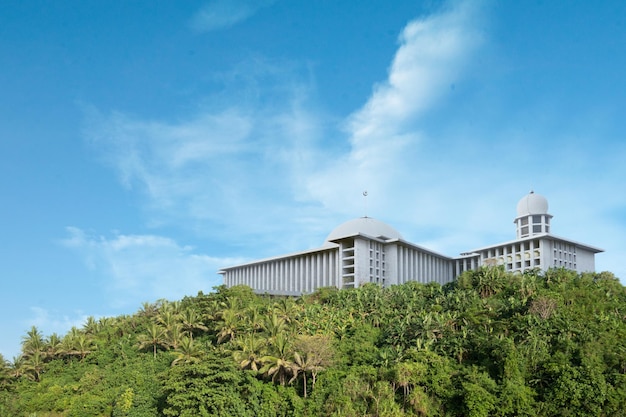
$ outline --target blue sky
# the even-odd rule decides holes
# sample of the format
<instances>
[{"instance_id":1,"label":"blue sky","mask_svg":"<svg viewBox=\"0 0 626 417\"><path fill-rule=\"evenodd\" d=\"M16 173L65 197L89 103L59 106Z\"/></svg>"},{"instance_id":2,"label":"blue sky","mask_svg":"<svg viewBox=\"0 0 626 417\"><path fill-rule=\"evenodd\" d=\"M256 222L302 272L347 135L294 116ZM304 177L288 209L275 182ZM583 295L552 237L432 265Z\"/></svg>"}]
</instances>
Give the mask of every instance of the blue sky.
<instances>
[{"instance_id":1,"label":"blue sky","mask_svg":"<svg viewBox=\"0 0 626 417\"><path fill-rule=\"evenodd\" d=\"M596 269L612 271L626 283L623 257L626 251L626 76L626 2L560 2L316 1L215 1L176 2L6 1L0 4L0 267L2 288L0 352L8 359L17 354L21 337L32 324L48 335L82 325L86 318L134 313L144 301L181 298L222 284L217 269L237 262L317 247L335 226L366 213L396 227L406 239L449 255L514 238L515 205L531 188L549 199L554 234L606 249L596 257ZM361 192L369 192L366 209Z\"/></svg>"}]
</instances>

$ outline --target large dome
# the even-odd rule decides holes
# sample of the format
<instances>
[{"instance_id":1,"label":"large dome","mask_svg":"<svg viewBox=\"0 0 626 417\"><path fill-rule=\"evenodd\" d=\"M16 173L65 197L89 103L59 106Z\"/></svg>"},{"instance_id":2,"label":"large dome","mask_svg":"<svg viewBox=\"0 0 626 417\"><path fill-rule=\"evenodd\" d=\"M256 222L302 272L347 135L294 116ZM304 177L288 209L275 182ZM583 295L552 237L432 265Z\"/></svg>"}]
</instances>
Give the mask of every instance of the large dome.
<instances>
[{"instance_id":1,"label":"large dome","mask_svg":"<svg viewBox=\"0 0 626 417\"><path fill-rule=\"evenodd\" d=\"M546 199L542 196L531 191L528 195L524 196L517 204L517 217L519 217L536 214L548 214L548 203Z\"/></svg>"},{"instance_id":2,"label":"large dome","mask_svg":"<svg viewBox=\"0 0 626 417\"><path fill-rule=\"evenodd\" d=\"M360 233L366 235L377 238L392 239L403 239L399 232L392 227L385 223L369 217L362 217L356 219L350 220L338 226L330 233L326 239L327 242L337 240L346 237L353 236Z\"/></svg>"}]
</instances>

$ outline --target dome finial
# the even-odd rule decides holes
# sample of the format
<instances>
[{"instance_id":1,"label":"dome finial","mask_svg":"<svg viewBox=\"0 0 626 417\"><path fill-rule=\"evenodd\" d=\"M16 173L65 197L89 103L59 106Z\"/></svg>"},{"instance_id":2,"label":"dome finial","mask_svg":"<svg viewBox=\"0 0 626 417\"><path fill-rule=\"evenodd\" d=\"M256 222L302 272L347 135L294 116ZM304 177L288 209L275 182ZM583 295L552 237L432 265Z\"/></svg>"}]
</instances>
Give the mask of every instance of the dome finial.
<instances>
[{"instance_id":1,"label":"dome finial","mask_svg":"<svg viewBox=\"0 0 626 417\"><path fill-rule=\"evenodd\" d=\"M366 190L364 190L362 194L364 198L364 202L365 208L364 218L367 218L367 201L368 191Z\"/></svg>"}]
</instances>

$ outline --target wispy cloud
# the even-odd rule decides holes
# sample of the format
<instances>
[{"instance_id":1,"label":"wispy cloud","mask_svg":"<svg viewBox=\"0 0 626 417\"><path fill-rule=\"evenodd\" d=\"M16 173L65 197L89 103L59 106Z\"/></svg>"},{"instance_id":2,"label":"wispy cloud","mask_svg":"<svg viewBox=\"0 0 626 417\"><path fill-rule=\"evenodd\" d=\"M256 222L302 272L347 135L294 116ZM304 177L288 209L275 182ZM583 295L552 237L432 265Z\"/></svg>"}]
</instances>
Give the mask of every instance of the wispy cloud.
<instances>
[{"instance_id":1,"label":"wispy cloud","mask_svg":"<svg viewBox=\"0 0 626 417\"><path fill-rule=\"evenodd\" d=\"M81 328L88 318L88 315L81 311L76 311L70 316L66 314L60 315L57 312L48 310L40 307L30 307L32 317L26 320L28 326L34 326L41 330L46 336L55 333L62 335L64 334L73 327Z\"/></svg>"},{"instance_id":2,"label":"wispy cloud","mask_svg":"<svg viewBox=\"0 0 626 417\"><path fill-rule=\"evenodd\" d=\"M78 251L84 256L85 263L100 276L102 289L108 294L112 308L139 306L142 301L151 301L162 298L169 299L179 299L186 295L194 295L200 290L207 292L217 285L221 285L221 281L215 272L222 266L241 261L240 259L220 259L196 253L193 248L180 245L172 239L153 235L127 235L117 234L111 237L89 235L81 229L68 227L68 237L61 242L68 247Z\"/></svg>"},{"instance_id":3,"label":"wispy cloud","mask_svg":"<svg viewBox=\"0 0 626 417\"><path fill-rule=\"evenodd\" d=\"M118 113L107 115L91 110L85 135L107 162L116 170L123 185L145 196L145 208L151 225L174 224L190 229L205 237L228 239L238 235L242 245L251 240L257 243L282 226L294 227L276 219L293 218L294 200L299 200L306 211L308 196L303 188L304 176L311 174L321 148L320 139L325 125L320 116L306 106L309 86L305 82L289 81L294 76L257 60L254 64L256 75L264 80L262 87L255 80L247 82L250 73L240 78L239 90L232 94L232 102L221 98L218 111L215 105L183 120L173 121L145 121Z\"/></svg>"},{"instance_id":4,"label":"wispy cloud","mask_svg":"<svg viewBox=\"0 0 626 417\"><path fill-rule=\"evenodd\" d=\"M213 0L199 10L193 17L190 23L192 29L201 32L216 30L227 28L247 19L253 15L260 9L269 6L275 2L275 0Z\"/></svg>"},{"instance_id":5,"label":"wispy cloud","mask_svg":"<svg viewBox=\"0 0 626 417\"><path fill-rule=\"evenodd\" d=\"M410 22L404 29L399 39L400 44L389 70L388 78L374 87L373 93L363 107L350 116L345 125L345 129L351 148L349 153L338 158L333 158L323 171L309 180L309 192L328 207L343 208L347 214L355 212L354 188L369 189L372 195L377 197L378 204L388 204L389 199L403 195L402 190L408 191L414 188L409 186L420 173L418 162L423 159L421 145L424 134L420 128L420 117L449 91L449 86L461 79L466 63L483 41L476 24L480 19L476 3L464 2L434 15ZM414 198L397 203L415 203Z\"/></svg>"}]
</instances>

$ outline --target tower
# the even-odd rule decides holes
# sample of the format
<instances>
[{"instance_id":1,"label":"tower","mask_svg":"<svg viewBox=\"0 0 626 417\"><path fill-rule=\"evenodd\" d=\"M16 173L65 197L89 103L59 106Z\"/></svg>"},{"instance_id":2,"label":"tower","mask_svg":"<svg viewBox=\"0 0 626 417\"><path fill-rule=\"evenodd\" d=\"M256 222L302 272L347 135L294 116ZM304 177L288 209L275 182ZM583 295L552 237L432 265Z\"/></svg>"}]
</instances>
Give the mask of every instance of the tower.
<instances>
[{"instance_id":1,"label":"tower","mask_svg":"<svg viewBox=\"0 0 626 417\"><path fill-rule=\"evenodd\" d=\"M531 191L528 195L524 196L517 204L517 216L514 221L516 225L517 239L530 237L538 235L550 233L550 221L553 216L548 213L548 202L544 197Z\"/></svg>"}]
</instances>

